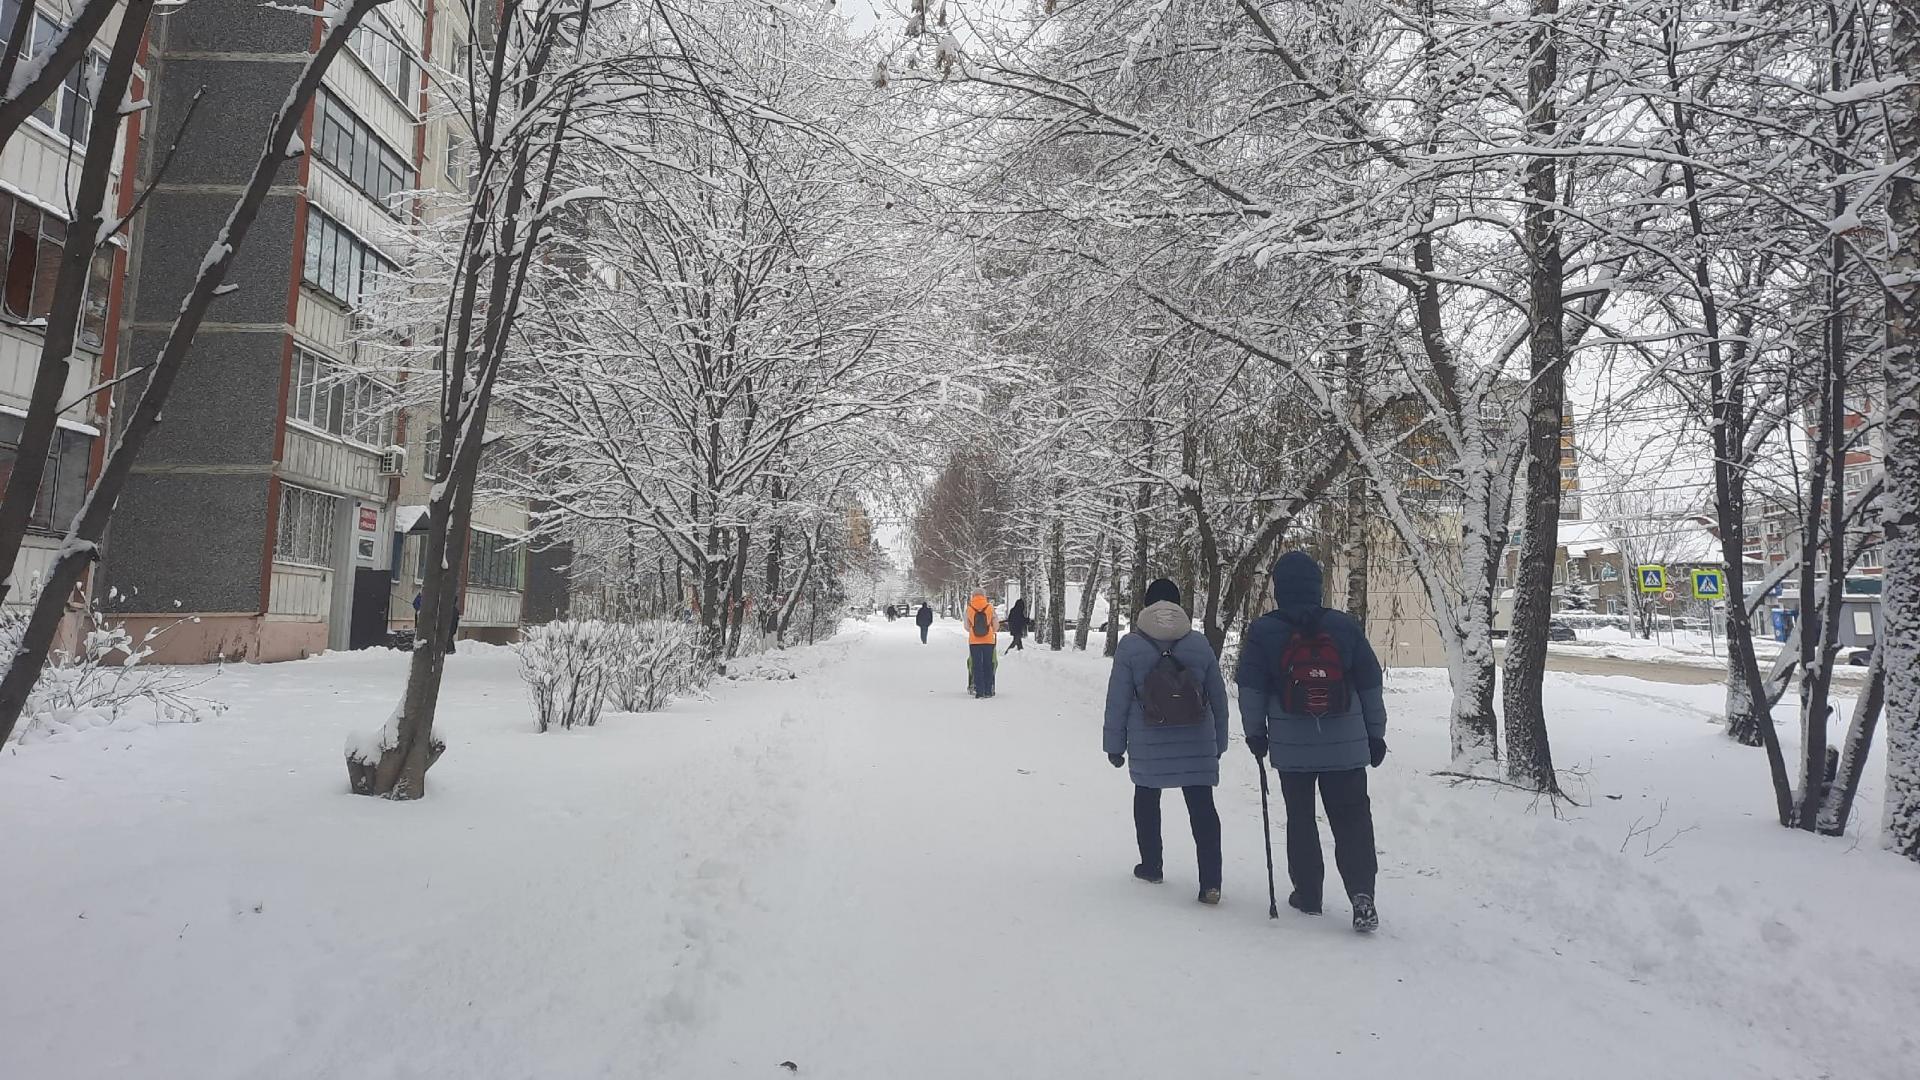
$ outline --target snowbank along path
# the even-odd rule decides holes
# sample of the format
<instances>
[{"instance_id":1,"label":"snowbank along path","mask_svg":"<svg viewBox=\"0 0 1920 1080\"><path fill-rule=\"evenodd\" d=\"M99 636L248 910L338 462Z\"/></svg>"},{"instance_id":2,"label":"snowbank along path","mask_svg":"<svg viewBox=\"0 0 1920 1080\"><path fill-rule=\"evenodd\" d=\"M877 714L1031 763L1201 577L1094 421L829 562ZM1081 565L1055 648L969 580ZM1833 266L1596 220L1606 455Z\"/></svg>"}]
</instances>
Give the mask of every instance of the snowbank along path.
<instances>
[{"instance_id":1,"label":"snowbank along path","mask_svg":"<svg viewBox=\"0 0 1920 1080\"><path fill-rule=\"evenodd\" d=\"M478 647L454 658L443 719L452 746L426 802L394 805L345 796L339 748L344 732L387 709L405 674L401 657L370 653L230 672L219 685L235 711L209 724L30 747L0 759L0 1075L43 1077L550 1077L721 1078L789 1075L832 1078L1127 1077L1911 1077L1920 999L1919 884L1907 866L1874 850L1787 836L1766 821L1761 763L1712 732L1713 690L1556 675L1558 756L1588 769L1591 804L1563 820L1523 798L1443 782L1445 694L1434 672L1398 672L1390 682L1392 757L1373 776L1382 868L1382 933L1355 937L1331 880L1328 917L1267 919L1256 770L1237 743L1222 767L1227 902L1201 907L1180 800L1166 801L1167 885L1134 882L1129 782L1099 752L1104 660L1035 650L1004 656L995 700L965 695L963 636L947 622L924 647L906 621L857 625L829 644L741 667L710 696L653 716L610 716L596 729L534 736L508 651Z\"/></svg>"}]
</instances>

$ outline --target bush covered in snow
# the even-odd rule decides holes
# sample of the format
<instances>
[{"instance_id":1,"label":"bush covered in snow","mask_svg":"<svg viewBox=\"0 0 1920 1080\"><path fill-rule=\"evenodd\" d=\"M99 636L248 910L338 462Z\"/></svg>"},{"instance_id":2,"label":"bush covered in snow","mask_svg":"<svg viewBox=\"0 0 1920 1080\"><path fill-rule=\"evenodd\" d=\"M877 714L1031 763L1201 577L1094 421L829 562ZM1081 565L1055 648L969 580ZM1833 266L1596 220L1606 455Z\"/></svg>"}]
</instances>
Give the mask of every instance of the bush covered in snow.
<instances>
[{"instance_id":1,"label":"bush covered in snow","mask_svg":"<svg viewBox=\"0 0 1920 1080\"><path fill-rule=\"evenodd\" d=\"M619 625L616 645L624 655L614 660L610 689L610 705L619 712L652 712L663 708L675 697L699 689L711 678L699 653L699 629L695 624L663 620L651 620Z\"/></svg>"},{"instance_id":2,"label":"bush covered in snow","mask_svg":"<svg viewBox=\"0 0 1920 1080\"><path fill-rule=\"evenodd\" d=\"M566 620L528 628L519 649L520 671L533 699L537 730L544 732L553 727L593 726L604 709L636 712L657 711L677 695L700 688L708 677L698 646L698 626L661 620L621 623L592 620Z\"/></svg>"},{"instance_id":3,"label":"bush covered in snow","mask_svg":"<svg viewBox=\"0 0 1920 1080\"><path fill-rule=\"evenodd\" d=\"M78 731L105 728L123 730L167 723L194 723L224 711L225 705L192 693L213 677L201 669L190 675L179 669L143 665L153 651L152 642L167 631L165 626L150 631L137 641L122 624L110 623L91 613L77 650L53 650L9 742L22 746ZM29 610L10 608L0 612L0 651L12 656L25 628Z\"/></svg>"}]
</instances>

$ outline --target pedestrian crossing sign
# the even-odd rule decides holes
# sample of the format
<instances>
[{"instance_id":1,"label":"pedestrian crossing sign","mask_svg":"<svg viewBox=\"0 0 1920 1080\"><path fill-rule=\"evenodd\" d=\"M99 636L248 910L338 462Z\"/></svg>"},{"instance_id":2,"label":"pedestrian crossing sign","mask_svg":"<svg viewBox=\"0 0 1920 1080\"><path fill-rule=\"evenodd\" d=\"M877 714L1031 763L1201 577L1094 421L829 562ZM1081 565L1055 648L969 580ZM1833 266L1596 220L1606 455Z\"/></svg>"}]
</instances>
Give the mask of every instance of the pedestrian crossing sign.
<instances>
[{"instance_id":1,"label":"pedestrian crossing sign","mask_svg":"<svg viewBox=\"0 0 1920 1080\"><path fill-rule=\"evenodd\" d=\"M1636 567L1636 571L1640 593L1655 594L1663 592L1667 589L1666 571L1663 565L1641 565Z\"/></svg>"},{"instance_id":2,"label":"pedestrian crossing sign","mask_svg":"<svg viewBox=\"0 0 1920 1080\"><path fill-rule=\"evenodd\" d=\"M1695 570L1691 571L1693 597L1697 599L1706 600L1716 600L1724 598L1725 584L1723 571L1715 569Z\"/></svg>"}]
</instances>

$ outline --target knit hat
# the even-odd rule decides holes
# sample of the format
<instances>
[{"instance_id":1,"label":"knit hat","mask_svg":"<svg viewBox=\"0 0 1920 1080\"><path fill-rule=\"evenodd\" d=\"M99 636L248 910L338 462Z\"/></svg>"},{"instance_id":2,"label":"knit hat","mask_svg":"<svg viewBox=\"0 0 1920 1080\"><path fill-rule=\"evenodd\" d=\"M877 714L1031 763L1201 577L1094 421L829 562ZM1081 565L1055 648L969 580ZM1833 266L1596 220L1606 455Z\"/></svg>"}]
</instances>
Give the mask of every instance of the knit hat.
<instances>
[{"instance_id":1,"label":"knit hat","mask_svg":"<svg viewBox=\"0 0 1920 1080\"><path fill-rule=\"evenodd\" d=\"M1161 602L1169 602L1177 605L1181 603L1181 594L1178 586L1172 580L1161 578L1150 583L1145 592L1144 604L1148 606Z\"/></svg>"}]
</instances>

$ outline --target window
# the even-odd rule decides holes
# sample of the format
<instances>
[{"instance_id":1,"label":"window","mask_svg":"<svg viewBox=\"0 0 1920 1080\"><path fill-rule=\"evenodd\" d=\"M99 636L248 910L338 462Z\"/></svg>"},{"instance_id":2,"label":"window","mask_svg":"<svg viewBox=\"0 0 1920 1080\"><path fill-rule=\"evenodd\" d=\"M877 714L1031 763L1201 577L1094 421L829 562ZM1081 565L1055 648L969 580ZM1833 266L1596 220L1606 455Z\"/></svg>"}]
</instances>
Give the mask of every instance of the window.
<instances>
[{"instance_id":1,"label":"window","mask_svg":"<svg viewBox=\"0 0 1920 1080\"><path fill-rule=\"evenodd\" d=\"M0 296L6 315L18 320L43 319L52 308L66 235L66 223L60 218L8 193L0 190L0 262L5 268L4 292ZM110 244L96 252L88 277L87 293L83 298L79 339L82 346L97 350L103 343L112 266L115 250Z\"/></svg>"},{"instance_id":2,"label":"window","mask_svg":"<svg viewBox=\"0 0 1920 1080\"><path fill-rule=\"evenodd\" d=\"M391 213L399 213L393 196L411 187L412 170L406 157L388 147L359 116L346 107L333 93L323 87L316 96L313 149L318 156Z\"/></svg>"},{"instance_id":3,"label":"window","mask_svg":"<svg viewBox=\"0 0 1920 1080\"><path fill-rule=\"evenodd\" d=\"M91 117L91 101L93 92L104 72L105 60L99 53L90 52L71 70L58 89L31 116L41 124L81 145L86 145ZM31 39L22 56L22 62L46 50L65 26L36 8ZM0 0L0 32L10 33L18 12L17 0Z\"/></svg>"},{"instance_id":4,"label":"window","mask_svg":"<svg viewBox=\"0 0 1920 1080\"><path fill-rule=\"evenodd\" d=\"M470 586L515 590L521 588L521 561L522 549L518 542L511 538L477 530L473 532L469 551L468 582Z\"/></svg>"},{"instance_id":5,"label":"window","mask_svg":"<svg viewBox=\"0 0 1920 1080\"><path fill-rule=\"evenodd\" d=\"M375 275L394 269L394 265L375 252L373 248L317 209L310 206L302 279L351 307L359 304L367 291L373 287Z\"/></svg>"},{"instance_id":6,"label":"window","mask_svg":"<svg viewBox=\"0 0 1920 1080\"><path fill-rule=\"evenodd\" d=\"M338 509L343 499L304 488L282 484L275 557L277 561L323 567L331 567Z\"/></svg>"},{"instance_id":7,"label":"window","mask_svg":"<svg viewBox=\"0 0 1920 1080\"><path fill-rule=\"evenodd\" d=\"M460 132L449 127L446 137L445 160L443 166L443 171L450 187L455 191L463 189L469 194L477 193L479 186L479 166L471 145Z\"/></svg>"},{"instance_id":8,"label":"window","mask_svg":"<svg viewBox=\"0 0 1920 1080\"><path fill-rule=\"evenodd\" d=\"M314 427L379 449L393 444L395 391L385 383L367 375L350 371L315 353L296 346L294 353L294 380L287 412L291 418Z\"/></svg>"},{"instance_id":9,"label":"window","mask_svg":"<svg viewBox=\"0 0 1920 1080\"><path fill-rule=\"evenodd\" d=\"M348 47L382 86L395 95L409 111L414 111L418 90L414 64L408 50L399 45L400 36L380 13L373 13L356 28L349 38Z\"/></svg>"},{"instance_id":10,"label":"window","mask_svg":"<svg viewBox=\"0 0 1920 1080\"><path fill-rule=\"evenodd\" d=\"M1883 569L1881 549L1876 545L1861 548L1858 552L1856 558L1856 566L1862 569Z\"/></svg>"},{"instance_id":11,"label":"window","mask_svg":"<svg viewBox=\"0 0 1920 1080\"><path fill-rule=\"evenodd\" d=\"M31 527L43 530L64 530L79 511L86 496L93 437L81 432L56 429L46 469L29 521ZM0 413L0 489L8 482L18 454L18 444L24 428L24 421L15 415Z\"/></svg>"}]
</instances>

